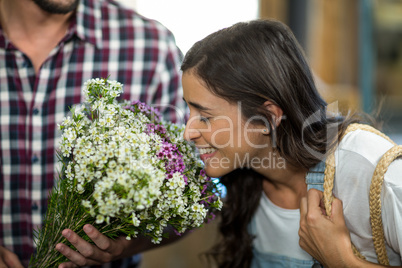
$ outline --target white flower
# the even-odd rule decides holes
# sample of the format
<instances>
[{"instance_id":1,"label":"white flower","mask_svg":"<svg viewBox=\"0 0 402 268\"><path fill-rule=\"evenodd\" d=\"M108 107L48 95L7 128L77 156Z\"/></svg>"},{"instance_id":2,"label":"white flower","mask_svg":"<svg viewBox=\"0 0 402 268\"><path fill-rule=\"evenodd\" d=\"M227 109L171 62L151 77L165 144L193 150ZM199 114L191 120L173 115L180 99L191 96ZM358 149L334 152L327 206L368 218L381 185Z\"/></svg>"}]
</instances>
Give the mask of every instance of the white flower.
<instances>
[{"instance_id":1,"label":"white flower","mask_svg":"<svg viewBox=\"0 0 402 268\"><path fill-rule=\"evenodd\" d=\"M117 165L116 161L113 160L109 161L109 165L108 163L109 167L109 168L114 169Z\"/></svg>"},{"instance_id":2,"label":"white flower","mask_svg":"<svg viewBox=\"0 0 402 268\"><path fill-rule=\"evenodd\" d=\"M161 237L156 237L158 238L152 238L152 243L156 244L160 244L160 243L162 239Z\"/></svg>"},{"instance_id":3,"label":"white flower","mask_svg":"<svg viewBox=\"0 0 402 268\"><path fill-rule=\"evenodd\" d=\"M103 223L105 219L106 218L102 215L99 215L99 213L96 217L96 223L99 224Z\"/></svg>"},{"instance_id":4,"label":"white flower","mask_svg":"<svg viewBox=\"0 0 402 268\"><path fill-rule=\"evenodd\" d=\"M86 200L83 200L82 203L83 206L87 208L90 208L91 206L90 201Z\"/></svg>"},{"instance_id":5,"label":"white flower","mask_svg":"<svg viewBox=\"0 0 402 268\"><path fill-rule=\"evenodd\" d=\"M155 227L154 225L150 224L149 223L146 227L146 228L148 231L152 231Z\"/></svg>"},{"instance_id":6,"label":"white flower","mask_svg":"<svg viewBox=\"0 0 402 268\"><path fill-rule=\"evenodd\" d=\"M215 201L215 204L219 211L220 210L221 210L223 205L222 201L220 200L222 199L219 199Z\"/></svg>"},{"instance_id":7,"label":"white flower","mask_svg":"<svg viewBox=\"0 0 402 268\"><path fill-rule=\"evenodd\" d=\"M132 221L134 226L138 227L140 224L140 220L136 217L134 213L132 215Z\"/></svg>"},{"instance_id":8,"label":"white flower","mask_svg":"<svg viewBox=\"0 0 402 268\"><path fill-rule=\"evenodd\" d=\"M202 207L203 209L202 205L201 205L197 203L195 204L193 204L191 208L193 211L198 212L202 211Z\"/></svg>"}]
</instances>

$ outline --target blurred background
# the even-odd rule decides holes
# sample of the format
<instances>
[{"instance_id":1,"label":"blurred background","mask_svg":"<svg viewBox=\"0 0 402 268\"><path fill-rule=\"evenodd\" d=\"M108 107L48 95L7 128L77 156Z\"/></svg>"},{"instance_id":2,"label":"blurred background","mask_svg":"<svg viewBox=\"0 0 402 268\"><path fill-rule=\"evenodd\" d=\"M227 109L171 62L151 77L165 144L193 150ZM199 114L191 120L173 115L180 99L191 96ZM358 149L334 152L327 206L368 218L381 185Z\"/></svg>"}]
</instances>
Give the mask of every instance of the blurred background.
<instances>
[{"instance_id":1,"label":"blurred background","mask_svg":"<svg viewBox=\"0 0 402 268\"><path fill-rule=\"evenodd\" d=\"M345 113L362 111L374 116L382 122L383 131L398 143L402 145L402 0L202 0L118 0L125 5L136 10L144 16L158 20L174 33L178 45L184 54L196 42L210 33L238 22L261 18L275 18L287 24L293 31L303 48L314 72L318 88L328 103ZM199 254L210 248L217 239L217 221L195 231L176 243L144 254L141 268L166 267L185 268L210 267L199 259Z\"/></svg>"}]
</instances>

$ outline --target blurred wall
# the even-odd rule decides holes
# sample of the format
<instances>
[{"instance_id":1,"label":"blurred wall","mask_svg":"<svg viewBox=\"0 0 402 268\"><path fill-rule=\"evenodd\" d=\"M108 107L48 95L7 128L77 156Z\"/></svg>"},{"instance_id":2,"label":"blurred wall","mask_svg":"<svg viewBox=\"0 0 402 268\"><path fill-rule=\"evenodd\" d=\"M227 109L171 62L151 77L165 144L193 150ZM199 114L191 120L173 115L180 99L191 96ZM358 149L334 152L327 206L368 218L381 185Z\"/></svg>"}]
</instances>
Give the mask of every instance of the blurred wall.
<instances>
[{"instance_id":1,"label":"blurred wall","mask_svg":"<svg viewBox=\"0 0 402 268\"><path fill-rule=\"evenodd\" d=\"M364 111L375 117L383 126L383 131L394 139L398 143L402 143L402 0L260 0L260 18L275 18L287 24L295 34L305 51L311 67L314 72L318 89L328 103L336 103L342 113Z\"/></svg>"},{"instance_id":2,"label":"blurred wall","mask_svg":"<svg viewBox=\"0 0 402 268\"><path fill-rule=\"evenodd\" d=\"M315 78L318 89L328 103L338 102L339 109L344 112L348 110L358 110L360 106L360 101L358 83L358 0L260 0L260 18L275 18L287 24L292 30L302 46L305 52L315 76Z\"/></svg>"}]
</instances>

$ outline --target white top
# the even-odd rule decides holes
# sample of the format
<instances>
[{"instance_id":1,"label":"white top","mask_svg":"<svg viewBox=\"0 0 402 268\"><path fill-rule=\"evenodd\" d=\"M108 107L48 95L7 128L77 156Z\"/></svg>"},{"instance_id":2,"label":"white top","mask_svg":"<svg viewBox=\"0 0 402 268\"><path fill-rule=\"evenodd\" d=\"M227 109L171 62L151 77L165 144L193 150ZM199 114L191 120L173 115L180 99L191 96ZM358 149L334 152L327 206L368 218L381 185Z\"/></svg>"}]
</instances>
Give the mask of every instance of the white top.
<instances>
[{"instance_id":1,"label":"white top","mask_svg":"<svg viewBox=\"0 0 402 268\"><path fill-rule=\"evenodd\" d=\"M340 143L335 153L336 169L333 194L342 201L346 224L351 234L352 242L366 258L369 262L377 262L377 257L374 249L371 232L369 212L369 190L373 173L377 163L383 154L393 146L391 143L375 134L367 131L357 130L346 135ZM260 204L252 220L258 234L252 244L258 251L275 253L303 260L311 260L310 256L299 247L299 238L298 234L300 215L299 210L292 210L280 208L271 202L263 193ZM402 237L402 159L397 159L389 167L385 176L381 195L382 207L382 215L387 251L391 265L401 265Z\"/></svg>"}]
</instances>

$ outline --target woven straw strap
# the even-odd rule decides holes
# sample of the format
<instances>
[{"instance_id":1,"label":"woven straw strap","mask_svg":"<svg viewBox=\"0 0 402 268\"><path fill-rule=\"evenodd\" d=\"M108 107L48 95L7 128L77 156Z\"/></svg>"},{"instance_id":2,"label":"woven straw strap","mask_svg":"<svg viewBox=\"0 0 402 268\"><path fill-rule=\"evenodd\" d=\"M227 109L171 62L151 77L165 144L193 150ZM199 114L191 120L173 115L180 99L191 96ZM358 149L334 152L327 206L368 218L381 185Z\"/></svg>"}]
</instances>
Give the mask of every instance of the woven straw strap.
<instances>
[{"instance_id":1,"label":"woven straw strap","mask_svg":"<svg viewBox=\"0 0 402 268\"><path fill-rule=\"evenodd\" d=\"M390 164L398 157L402 155L402 145L396 145L385 153L378 163L373 176L370 188L370 213L372 232L373 237L374 245L379 263L385 265L389 265L389 262L385 246L384 233L381 212L381 199L380 199L384 176Z\"/></svg>"},{"instance_id":2,"label":"woven straw strap","mask_svg":"<svg viewBox=\"0 0 402 268\"><path fill-rule=\"evenodd\" d=\"M374 246L377 254L378 262L385 265L389 265L388 257L385 248L385 244L381 214L381 202L380 197L384 175L390 163L402 154L402 146L398 146L387 136L371 126L359 124L350 124L341 138L343 138L349 132L357 130L365 130L376 134L391 142L395 146L385 153L378 163L373 176L370 188L370 194L369 198L370 202L370 214ZM324 203L327 215L332 215L332 205L333 197L332 193L334 184L335 166L335 147L326 160L326 168L324 172ZM356 248L352 243L353 253L361 259L366 259Z\"/></svg>"}]
</instances>

